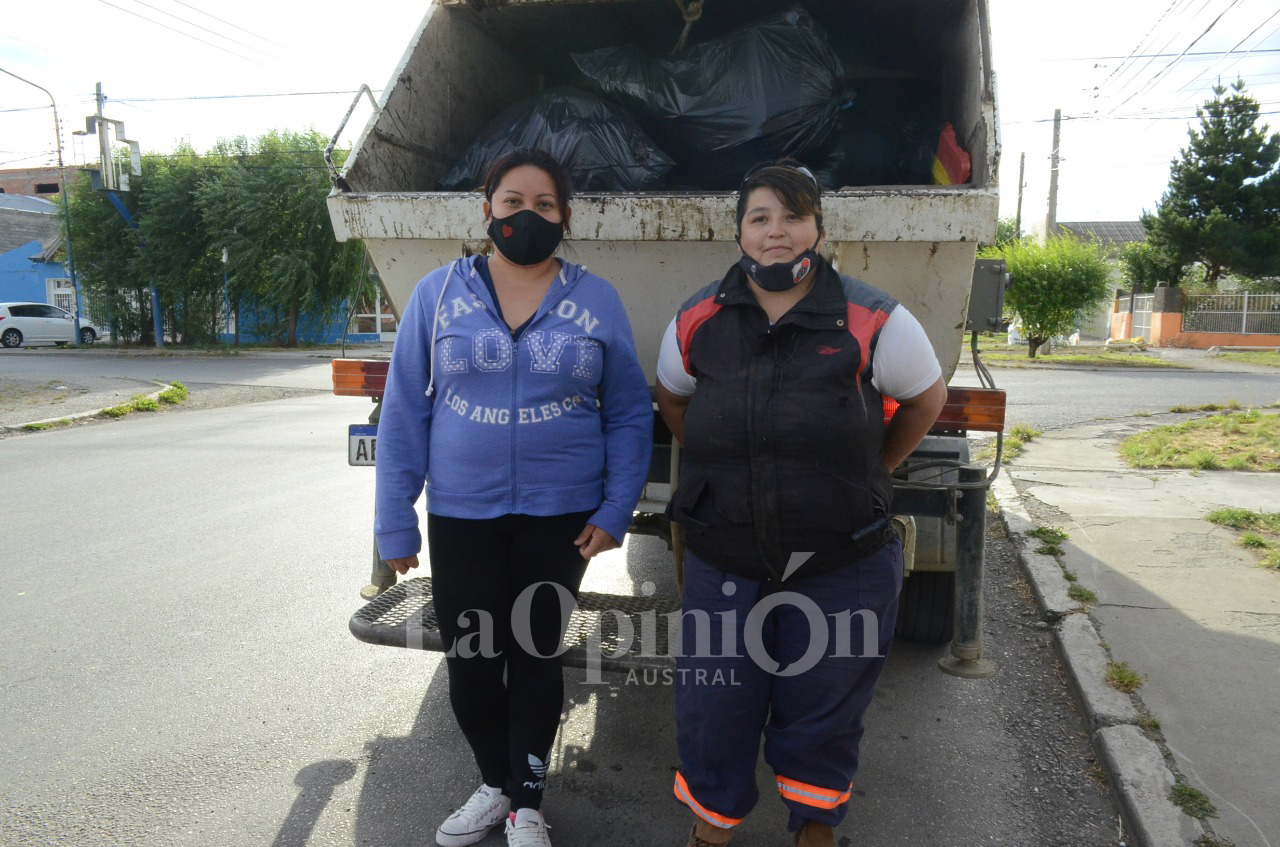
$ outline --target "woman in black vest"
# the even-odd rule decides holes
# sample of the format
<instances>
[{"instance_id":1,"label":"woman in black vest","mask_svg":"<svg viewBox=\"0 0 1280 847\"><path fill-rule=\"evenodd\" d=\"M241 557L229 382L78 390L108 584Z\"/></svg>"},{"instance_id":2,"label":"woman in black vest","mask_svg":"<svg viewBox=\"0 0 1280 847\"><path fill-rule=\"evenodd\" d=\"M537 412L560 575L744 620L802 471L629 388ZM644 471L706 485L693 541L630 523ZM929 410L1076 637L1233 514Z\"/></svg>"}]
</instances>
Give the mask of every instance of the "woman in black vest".
<instances>
[{"instance_id":1,"label":"woman in black vest","mask_svg":"<svg viewBox=\"0 0 1280 847\"><path fill-rule=\"evenodd\" d=\"M686 539L683 644L676 677L679 768L674 793L696 816L688 847L726 844L758 798L754 773L761 734L797 846L834 846L834 829L846 814L866 709L892 639L903 565L900 545L889 527L892 470L920 443L945 403L946 389L935 354L918 320L886 293L836 272L819 252L824 238L819 187L807 169L786 160L750 172L739 191L736 216L742 260L683 304L663 339L658 369L658 407L683 448L679 486L672 503L672 518L683 527ZM884 424L884 396L901 404L890 424Z\"/></svg>"}]
</instances>

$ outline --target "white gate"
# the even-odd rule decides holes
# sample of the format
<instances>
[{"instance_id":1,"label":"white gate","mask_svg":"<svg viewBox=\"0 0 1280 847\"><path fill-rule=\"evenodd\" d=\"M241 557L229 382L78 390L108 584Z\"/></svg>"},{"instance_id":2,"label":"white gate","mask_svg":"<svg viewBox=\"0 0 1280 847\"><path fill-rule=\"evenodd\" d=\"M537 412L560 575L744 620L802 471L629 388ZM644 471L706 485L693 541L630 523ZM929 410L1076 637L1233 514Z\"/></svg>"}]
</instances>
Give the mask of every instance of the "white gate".
<instances>
[{"instance_id":1,"label":"white gate","mask_svg":"<svg viewBox=\"0 0 1280 847\"><path fill-rule=\"evenodd\" d=\"M1131 337L1142 337L1150 342L1151 336L1151 317L1154 298L1154 294L1134 294L1133 299L1133 322Z\"/></svg>"}]
</instances>

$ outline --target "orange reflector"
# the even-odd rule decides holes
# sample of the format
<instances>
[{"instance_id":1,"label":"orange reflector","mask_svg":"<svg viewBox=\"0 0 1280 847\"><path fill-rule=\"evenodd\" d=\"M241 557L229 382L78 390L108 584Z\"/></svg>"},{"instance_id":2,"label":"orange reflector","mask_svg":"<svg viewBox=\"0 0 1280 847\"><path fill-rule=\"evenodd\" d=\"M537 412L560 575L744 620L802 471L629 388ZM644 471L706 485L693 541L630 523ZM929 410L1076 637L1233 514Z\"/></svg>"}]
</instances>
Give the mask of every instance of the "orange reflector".
<instances>
[{"instance_id":1,"label":"orange reflector","mask_svg":"<svg viewBox=\"0 0 1280 847\"><path fill-rule=\"evenodd\" d=\"M949 387L947 401L932 428L931 432L964 430L1003 432L1005 419L1006 394L1003 390L959 387ZM900 406L895 400L885 397L884 402L885 423L889 421Z\"/></svg>"},{"instance_id":2,"label":"orange reflector","mask_svg":"<svg viewBox=\"0 0 1280 847\"><path fill-rule=\"evenodd\" d=\"M332 362L333 394L341 396L362 396L380 398L384 392L389 362L384 360L336 359Z\"/></svg>"}]
</instances>

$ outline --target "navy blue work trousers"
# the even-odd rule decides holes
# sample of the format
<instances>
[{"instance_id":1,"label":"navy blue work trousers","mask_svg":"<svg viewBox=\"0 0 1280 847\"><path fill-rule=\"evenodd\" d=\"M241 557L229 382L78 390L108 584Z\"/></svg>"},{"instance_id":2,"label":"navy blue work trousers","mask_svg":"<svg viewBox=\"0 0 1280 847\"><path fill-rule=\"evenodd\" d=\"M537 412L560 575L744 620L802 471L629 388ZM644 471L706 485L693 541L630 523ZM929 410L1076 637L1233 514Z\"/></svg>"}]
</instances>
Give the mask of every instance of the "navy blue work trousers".
<instances>
[{"instance_id":1,"label":"navy blue work trousers","mask_svg":"<svg viewBox=\"0 0 1280 847\"><path fill-rule=\"evenodd\" d=\"M742 821L758 800L755 771L761 733L765 760L775 773L778 792L790 811L788 830L794 832L809 820L836 826L844 819L858 762L863 720L892 641L903 574L902 546L895 540L873 554L835 570L807 577L802 574L782 584L749 579L722 571L689 552L685 553L681 657L677 660L676 697L679 767L674 792L696 815L717 826L729 829Z\"/></svg>"}]
</instances>

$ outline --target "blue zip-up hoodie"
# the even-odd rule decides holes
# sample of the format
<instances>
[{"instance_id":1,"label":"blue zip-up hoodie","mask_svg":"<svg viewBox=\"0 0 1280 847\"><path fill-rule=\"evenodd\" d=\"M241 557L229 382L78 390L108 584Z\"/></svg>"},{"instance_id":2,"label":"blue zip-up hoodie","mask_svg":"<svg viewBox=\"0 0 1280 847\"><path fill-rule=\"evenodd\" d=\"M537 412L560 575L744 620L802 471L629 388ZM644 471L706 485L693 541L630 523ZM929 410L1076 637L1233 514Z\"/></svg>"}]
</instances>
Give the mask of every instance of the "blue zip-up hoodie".
<instances>
[{"instance_id":1,"label":"blue zip-up hoodie","mask_svg":"<svg viewBox=\"0 0 1280 847\"><path fill-rule=\"evenodd\" d=\"M430 273L416 286L399 325L380 416L376 460L376 540L383 560L417 554L423 547L415 503L426 484L428 512L444 516L479 520L509 514L553 515L595 509L589 522L621 541L647 478L652 442L652 402L624 307L611 284L580 266L565 263L518 342L511 335L475 265L477 257L467 257Z\"/></svg>"}]
</instances>

